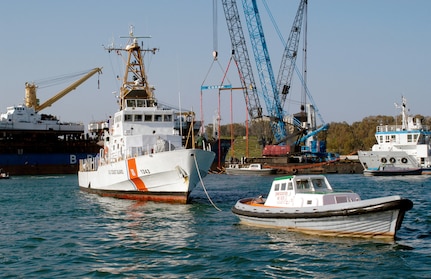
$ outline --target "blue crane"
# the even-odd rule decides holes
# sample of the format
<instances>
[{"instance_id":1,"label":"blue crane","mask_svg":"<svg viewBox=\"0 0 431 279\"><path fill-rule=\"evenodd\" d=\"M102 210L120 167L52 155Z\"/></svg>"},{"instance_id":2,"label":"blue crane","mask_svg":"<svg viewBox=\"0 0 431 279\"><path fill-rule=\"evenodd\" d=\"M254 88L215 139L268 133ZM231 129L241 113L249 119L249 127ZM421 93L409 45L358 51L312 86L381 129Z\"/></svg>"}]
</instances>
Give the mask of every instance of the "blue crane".
<instances>
[{"instance_id":1,"label":"blue crane","mask_svg":"<svg viewBox=\"0 0 431 279\"><path fill-rule=\"evenodd\" d=\"M287 133L284 120L284 112L283 108L286 97L289 90L296 59L303 12L307 0L301 0L300 5L283 54L278 78L276 82L266 41L257 5L256 0L242 0L243 9L250 38L259 78L262 92L265 102L267 111L271 118L271 126L276 142L281 144L287 137ZM222 0L227 23L230 34L232 44L232 48L237 57L244 57L244 52L248 53L245 40L241 26L237 5L235 0ZM239 67L241 71L249 72L248 67ZM295 123L295 126L300 126L300 123Z\"/></svg>"},{"instance_id":2,"label":"blue crane","mask_svg":"<svg viewBox=\"0 0 431 279\"><path fill-rule=\"evenodd\" d=\"M317 130L315 124L315 106L310 106L305 104L305 93L301 106L301 113L294 116L290 121L295 131L290 130L290 133L286 128L285 118L283 106L290 89L293 73L296 69L296 61L303 20L308 0L300 0L299 6L287 41L284 49L276 82L262 25L256 0L242 0L242 4L255 60L262 91L262 95L265 101L267 111L270 117L272 131L277 144L284 144L290 137L301 135L295 143L297 145L310 141L317 133L328 129L327 123ZM245 40L243 32L241 28L240 18L235 0L222 0L222 1L232 45L232 49L237 60L243 58L249 59ZM244 72L243 76L247 75L252 78L250 61L246 61L247 67L238 67L240 74ZM305 147L301 150L314 152L309 147ZM249 84L255 84L253 80ZM304 86L307 91L305 82Z\"/></svg>"},{"instance_id":3,"label":"blue crane","mask_svg":"<svg viewBox=\"0 0 431 279\"><path fill-rule=\"evenodd\" d=\"M262 91L267 110L271 118L271 125L274 136L277 143L283 143L283 142L287 136L284 120L284 114L282 105L280 100L273 70L268 50L260 17L257 5L256 0L243 0L242 2L247 26L250 38Z\"/></svg>"}]
</instances>

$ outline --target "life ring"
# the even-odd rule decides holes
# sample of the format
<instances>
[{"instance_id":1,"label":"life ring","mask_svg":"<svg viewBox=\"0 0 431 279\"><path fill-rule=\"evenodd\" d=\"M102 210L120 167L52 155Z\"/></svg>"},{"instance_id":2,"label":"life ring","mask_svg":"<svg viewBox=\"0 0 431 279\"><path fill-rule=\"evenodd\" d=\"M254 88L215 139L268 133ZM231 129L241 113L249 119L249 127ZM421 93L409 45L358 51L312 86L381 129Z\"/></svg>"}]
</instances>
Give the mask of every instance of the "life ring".
<instances>
[{"instance_id":1,"label":"life ring","mask_svg":"<svg viewBox=\"0 0 431 279\"><path fill-rule=\"evenodd\" d=\"M405 158L402 158L401 161L401 162L405 164L409 161Z\"/></svg>"},{"instance_id":2,"label":"life ring","mask_svg":"<svg viewBox=\"0 0 431 279\"><path fill-rule=\"evenodd\" d=\"M392 157L391 159L390 157L390 161L391 163L395 163L396 161L396 159Z\"/></svg>"},{"instance_id":3,"label":"life ring","mask_svg":"<svg viewBox=\"0 0 431 279\"><path fill-rule=\"evenodd\" d=\"M381 162L383 163L387 163L387 159L383 157L382 159L381 157Z\"/></svg>"}]
</instances>

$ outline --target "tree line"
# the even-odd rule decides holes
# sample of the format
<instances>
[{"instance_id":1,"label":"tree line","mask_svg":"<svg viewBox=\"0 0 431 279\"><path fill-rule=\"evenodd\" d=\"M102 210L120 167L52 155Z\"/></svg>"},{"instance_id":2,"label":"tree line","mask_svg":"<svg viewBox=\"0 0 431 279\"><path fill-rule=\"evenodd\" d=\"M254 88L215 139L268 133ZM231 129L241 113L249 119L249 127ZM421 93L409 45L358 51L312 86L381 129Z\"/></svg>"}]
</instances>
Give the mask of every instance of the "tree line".
<instances>
[{"instance_id":1,"label":"tree line","mask_svg":"<svg viewBox=\"0 0 431 279\"><path fill-rule=\"evenodd\" d=\"M401 125L401 116L394 117L392 116L376 115L378 116L369 116L364 118L360 121L349 124L346 122L333 122L329 123L329 129L318 134L318 140L326 140L327 152L331 152L345 155L350 154L354 154L359 150L370 150L372 146L376 143L375 134L377 125ZM267 143L271 143L273 137L271 128L269 122L265 121L259 121L248 123L248 133L249 137L254 137ZM241 123L235 123L220 126L220 137L230 138L232 134L233 138L241 137L245 137L247 128L245 124ZM425 117L421 115L415 115L415 118L421 119L423 125L431 126L431 116ZM207 127L207 135L211 135L213 130L212 124Z\"/></svg>"}]
</instances>

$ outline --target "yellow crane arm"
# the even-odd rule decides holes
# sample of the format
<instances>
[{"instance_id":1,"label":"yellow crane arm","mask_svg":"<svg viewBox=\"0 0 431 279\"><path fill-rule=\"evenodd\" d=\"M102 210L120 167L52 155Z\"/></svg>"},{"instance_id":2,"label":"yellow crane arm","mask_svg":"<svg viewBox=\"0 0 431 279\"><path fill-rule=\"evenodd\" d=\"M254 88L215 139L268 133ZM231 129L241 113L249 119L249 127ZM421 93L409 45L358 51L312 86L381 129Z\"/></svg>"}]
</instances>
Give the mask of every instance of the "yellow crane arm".
<instances>
[{"instance_id":1,"label":"yellow crane arm","mask_svg":"<svg viewBox=\"0 0 431 279\"><path fill-rule=\"evenodd\" d=\"M40 111L45 108L50 106L61 98L63 97L70 92L75 89L84 82L92 76L97 73L101 73L102 68L94 68L88 73L84 76L70 85L66 88L61 91L54 96L35 108L36 111Z\"/></svg>"}]
</instances>

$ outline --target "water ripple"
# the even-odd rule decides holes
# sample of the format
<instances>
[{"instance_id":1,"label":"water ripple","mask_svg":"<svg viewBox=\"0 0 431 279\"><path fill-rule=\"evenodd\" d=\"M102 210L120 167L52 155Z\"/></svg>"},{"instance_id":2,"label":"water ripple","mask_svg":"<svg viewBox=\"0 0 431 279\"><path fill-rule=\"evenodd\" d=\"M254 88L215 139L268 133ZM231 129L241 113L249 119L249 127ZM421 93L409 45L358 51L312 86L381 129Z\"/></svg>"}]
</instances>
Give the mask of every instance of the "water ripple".
<instances>
[{"instance_id":1,"label":"water ripple","mask_svg":"<svg viewBox=\"0 0 431 279\"><path fill-rule=\"evenodd\" d=\"M333 175L327 176L337 189L350 189L356 191L365 199L385 195L399 194L413 200L414 208L406 214L403 225L395 241L389 242L374 240L309 236L298 233L279 230L254 228L241 225L230 210L238 198L266 194L273 177L231 177L220 175L210 175L204 181L211 198L222 211L218 211L210 205L200 185L192 194L192 204L184 205L157 204L107 198L80 192L77 186L76 176L18 177L2 182L2 194L0 198L0 209L2 213L0 220L0 263L3 278L226 278L357 278L361 277L390 278L396 277L417 278L427 278L431 272L431 196L428 190L431 186L430 177L388 179L384 178L368 178L361 175Z\"/></svg>"}]
</instances>

